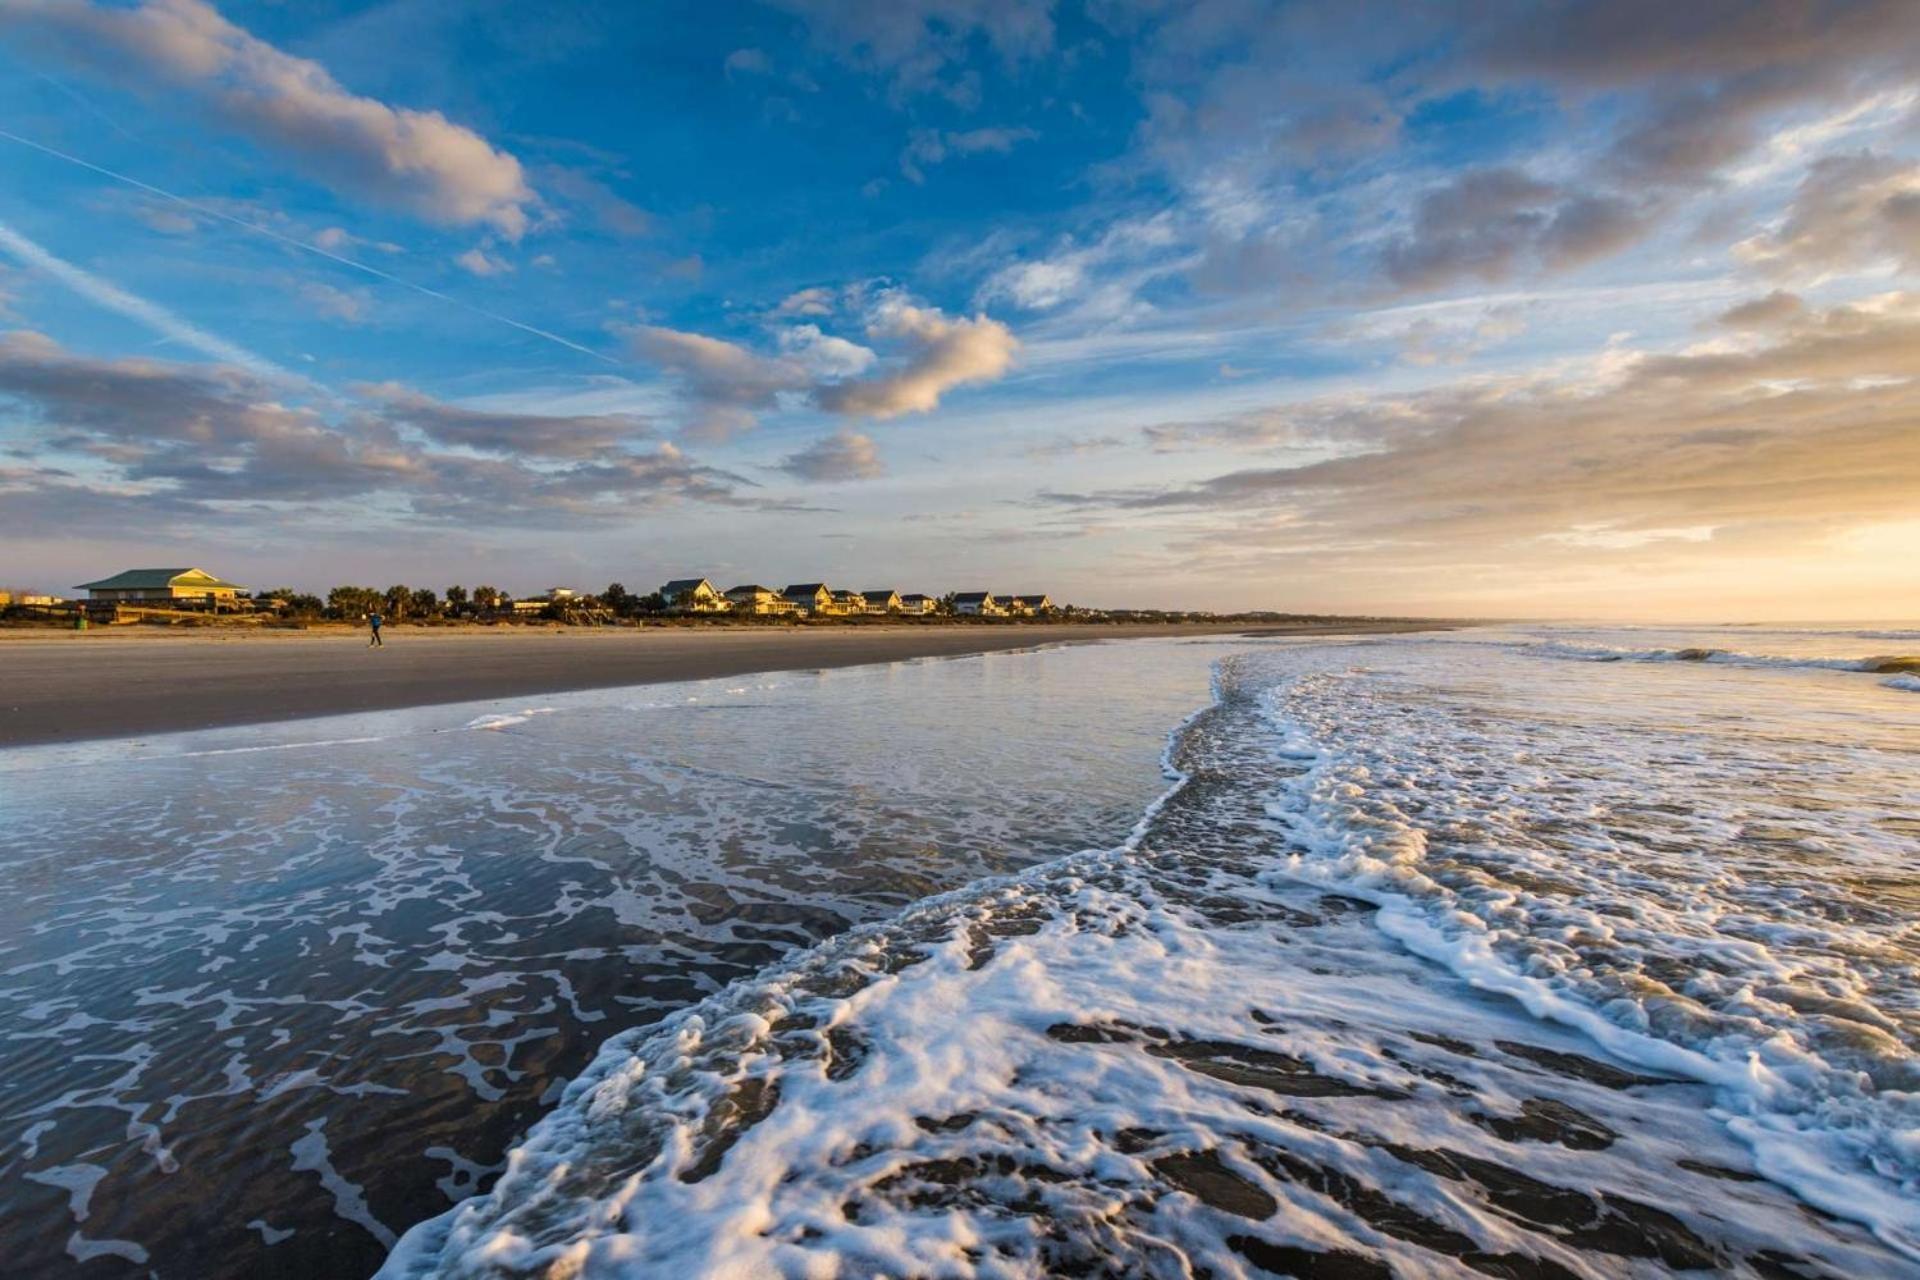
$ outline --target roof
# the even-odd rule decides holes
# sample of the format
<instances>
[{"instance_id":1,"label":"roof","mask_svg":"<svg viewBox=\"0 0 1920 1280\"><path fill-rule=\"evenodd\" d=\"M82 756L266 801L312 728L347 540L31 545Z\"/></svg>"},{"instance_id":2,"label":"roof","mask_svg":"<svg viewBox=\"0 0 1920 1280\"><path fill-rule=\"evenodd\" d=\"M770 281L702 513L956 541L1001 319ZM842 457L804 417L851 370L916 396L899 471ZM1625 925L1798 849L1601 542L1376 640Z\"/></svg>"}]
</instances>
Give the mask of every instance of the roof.
<instances>
[{"instance_id":1,"label":"roof","mask_svg":"<svg viewBox=\"0 0 1920 1280\"><path fill-rule=\"evenodd\" d=\"M790 597L797 596L814 597L820 592L828 589L825 583L815 583L790 584L782 594Z\"/></svg>"},{"instance_id":2,"label":"roof","mask_svg":"<svg viewBox=\"0 0 1920 1280\"><path fill-rule=\"evenodd\" d=\"M1008 598L1024 602L1030 602L1046 600L1050 598L1046 592L1020 592Z\"/></svg>"},{"instance_id":3,"label":"roof","mask_svg":"<svg viewBox=\"0 0 1920 1280\"><path fill-rule=\"evenodd\" d=\"M742 584L729 589L723 594L730 596L745 594L777 594L767 587L755 584Z\"/></svg>"},{"instance_id":4,"label":"roof","mask_svg":"<svg viewBox=\"0 0 1920 1280\"><path fill-rule=\"evenodd\" d=\"M682 579L669 581L661 589L661 595L673 595L685 592L693 592L703 585L711 586L706 578L699 579Z\"/></svg>"},{"instance_id":5,"label":"roof","mask_svg":"<svg viewBox=\"0 0 1920 1280\"><path fill-rule=\"evenodd\" d=\"M859 593L868 600L879 600L883 601L895 598L899 594L892 589L879 589L877 590L869 590Z\"/></svg>"},{"instance_id":6,"label":"roof","mask_svg":"<svg viewBox=\"0 0 1920 1280\"><path fill-rule=\"evenodd\" d=\"M193 585L238 590L243 589L239 585L219 579L197 568L153 568L128 570L99 581L77 585L75 589L99 590L164 589L172 586L178 579L192 577Z\"/></svg>"},{"instance_id":7,"label":"roof","mask_svg":"<svg viewBox=\"0 0 1920 1280\"><path fill-rule=\"evenodd\" d=\"M922 593L909 593L902 596L903 601L914 600L927 600L934 598L930 596Z\"/></svg>"},{"instance_id":8,"label":"roof","mask_svg":"<svg viewBox=\"0 0 1920 1280\"><path fill-rule=\"evenodd\" d=\"M977 592L962 592L955 595L955 601L968 603L983 602L994 598L993 593L985 591Z\"/></svg>"}]
</instances>

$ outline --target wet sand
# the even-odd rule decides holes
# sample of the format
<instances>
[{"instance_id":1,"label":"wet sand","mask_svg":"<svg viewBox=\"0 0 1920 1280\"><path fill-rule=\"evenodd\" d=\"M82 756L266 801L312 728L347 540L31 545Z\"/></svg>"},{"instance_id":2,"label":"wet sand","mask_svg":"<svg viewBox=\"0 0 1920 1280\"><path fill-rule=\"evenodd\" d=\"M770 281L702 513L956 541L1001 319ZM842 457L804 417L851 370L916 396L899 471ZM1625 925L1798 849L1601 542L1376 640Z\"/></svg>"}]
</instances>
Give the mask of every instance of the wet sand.
<instances>
[{"instance_id":1,"label":"wet sand","mask_svg":"<svg viewBox=\"0 0 1920 1280\"><path fill-rule=\"evenodd\" d=\"M455 630L388 628L386 647L370 652L363 631L267 632L17 634L0 638L0 747L141 735L428 705L790 670L844 667L912 658L1002 651L1039 645L1156 636L1342 634L1430 629L1445 623L1330 620L1260 625L1091 625L1085 624L852 626L790 629L705 628L607 629L488 628Z\"/></svg>"}]
</instances>

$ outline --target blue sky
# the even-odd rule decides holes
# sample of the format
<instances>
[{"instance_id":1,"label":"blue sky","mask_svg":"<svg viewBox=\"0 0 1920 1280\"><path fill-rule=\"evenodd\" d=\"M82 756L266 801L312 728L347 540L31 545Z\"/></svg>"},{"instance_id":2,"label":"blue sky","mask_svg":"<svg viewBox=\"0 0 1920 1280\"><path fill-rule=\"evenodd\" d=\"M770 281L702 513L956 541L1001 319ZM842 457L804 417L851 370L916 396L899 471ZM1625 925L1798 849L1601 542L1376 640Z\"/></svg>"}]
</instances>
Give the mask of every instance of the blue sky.
<instances>
[{"instance_id":1,"label":"blue sky","mask_svg":"<svg viewBox=\"0 0 1920 1280\"><path fill-rule=\"evenodd\" d=\"M259 587L352 581L644 587L677 575L927 589L1040 589L1090 604L1643 616L1920 615L1914 581L1895 567L1920 527L1915 267L1920 264L1920 8L1868 1L1472 5L1454 13L1366 5L938 0L693 5L0 0L0 583L58 588L136 563L196 563Z\"/></svg>"}]
</instances>

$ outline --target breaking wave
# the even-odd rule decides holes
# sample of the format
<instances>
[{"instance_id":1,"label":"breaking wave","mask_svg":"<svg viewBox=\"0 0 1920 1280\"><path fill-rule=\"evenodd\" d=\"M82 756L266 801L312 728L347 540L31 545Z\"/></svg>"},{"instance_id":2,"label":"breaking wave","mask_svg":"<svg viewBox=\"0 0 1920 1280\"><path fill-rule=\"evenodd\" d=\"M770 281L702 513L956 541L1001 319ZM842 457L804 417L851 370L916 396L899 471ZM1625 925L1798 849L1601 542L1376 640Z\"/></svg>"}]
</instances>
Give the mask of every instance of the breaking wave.
<instances>
[{"instance_id":1,"label":"breaking wave","mask_svg":"<svg viewBox=\"0 0 1920 1280\"><path fill-rule=\"evenodd\" d=\"M1758 668L1796 668L1907 675L1920 672L1920 655L1881 655L1853 658L1760 654L1720 648L1696 647L1639 649L1599 645L1577 645L1550 640L1529 646L1531 650L1548 657L1590 662L1687 662ZM1887 633L1889 638L1905 638L1903 633Z\"/></svg>"},{"instance_id":2,"label":"breaking wave","mask_svg":"<svg viewBox=\"0 0 1920 1280\"><path fill-rule=\"evenodd\" d=\"M1608 768L1554 770L1570 753L1516 756L1509 738L1406 687L1378 689L1369 670L1320 671L1325 654L1269 652L1222 662L1215 703L1174 734L1166 763L1175 782L1121 846L977 884L830 941L649 1028L614 1038L516 1151L493 1190L407 1232L380 1273L384 1280L608 1274L1101 1276L1486 1274L1559 1280L1648 1268L1804 1275L1918 1275L1911 1014L1885 994L1915 977L1870 918L1829 919L1794 881L1783 916L1759 917L1760 887L1697 856L1688 886L1718 909L1692 921L1658 857L1671 837L1729 821L1728 810L1662 816L1659 787L1641 814Z\"/></svg>"}]
</instances>

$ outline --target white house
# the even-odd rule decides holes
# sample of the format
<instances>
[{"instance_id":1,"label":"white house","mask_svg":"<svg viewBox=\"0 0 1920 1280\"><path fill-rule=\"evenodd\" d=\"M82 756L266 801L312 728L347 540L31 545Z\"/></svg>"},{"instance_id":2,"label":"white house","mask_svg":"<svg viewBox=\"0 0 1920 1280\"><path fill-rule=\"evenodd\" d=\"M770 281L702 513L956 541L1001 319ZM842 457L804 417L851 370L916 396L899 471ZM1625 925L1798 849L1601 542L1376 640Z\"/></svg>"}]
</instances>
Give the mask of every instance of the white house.
<instances>
[{"instance_id":1,"label":"white house","mask_svg":"<svg viewBox=\"0 0 1920 1280\"><path fill-rule=\"evenodd\" d=\"M900 597L899 612L909 615L927 615L933 613L937 605L935 598L921 593L911 593Z\"/></svg>"},{"instance_id":2,"label":"white house","mask_svg":"<svg viewBox=\"0 0 1920 1280\"><path fill-rule=\"evenodd\" d=\"M957 614L968 616L1003 616L1005 611L990 591L956 593L954 600L954 609Z\"/></svg>"}]
</instances>

